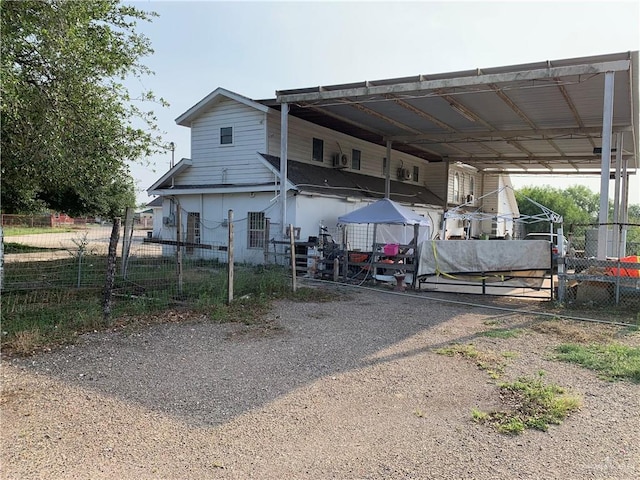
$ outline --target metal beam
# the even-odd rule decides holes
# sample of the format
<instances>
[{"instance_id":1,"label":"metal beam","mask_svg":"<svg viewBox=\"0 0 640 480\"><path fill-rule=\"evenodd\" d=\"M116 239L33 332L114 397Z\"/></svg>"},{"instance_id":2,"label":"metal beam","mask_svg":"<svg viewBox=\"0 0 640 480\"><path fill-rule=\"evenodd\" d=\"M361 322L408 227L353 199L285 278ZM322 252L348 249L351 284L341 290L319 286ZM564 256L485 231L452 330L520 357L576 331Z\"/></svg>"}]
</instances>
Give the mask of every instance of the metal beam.
<instances>
[{"instance_id":1,"label":"metal beam","mask_svg":"<svg viewBox=\"0 0 640 480\"><path fill-rule=\"evenodd\" d=\"M348 105L361 111L367 114L380 119L388 123L406 131L412 132L418 134L422 133L421 131L413 128L385 115L378 112L358 103L348 103Z\"/></svg>"},{"instance_id":2,"label":"metal beam","mask_svg":"<svg viewBox=\"0 0 640 480\"><path fill-rule=\"evenodd\" d=\"M423 110L419 109L405 101L397 98L389 94L386 98L390 99L403 108L404 108L421 117L426 119L442 128L451 132L458 132L455 128Z\"/></svg>"},{"instance_id":3,"label":"metal beam","mask_svg":"<svg viewBox=\"0 0 640 480\"><path fill-rule=\"evenodd\" d=\"M579 114L576 107L565 86L561 82L560 78L556 78L558 87L561 93L573 115L576 122L580 128L584 128L585 126L580 115ZM592 138L589 137L589 140L593 147L596 147L595 143Z\"/></svg>"},{"instance_id":4,"label":"metal beam","mask_svg":"<svg viewBox=\"0 0 640 480\"><path fill-rule=\"evenodd\" d=\"M431 140L438 143L461 139L470 139L471 141L486 140L493 140L500 141L504 139L511 138L526 137L521 139L542 140L564 138L589 138L590 135L600 136L602 132L601 127L592 127L576 128L572 127L570 128L560 128L525 130L508 130L504 131L496 130L478 131L463 133L462 132L454 133L435 132L431 133L423 133L419 135L404 135L390 136L389 138L402 143L411 143L426 140ZM612 132L627 132L632 130L631 126L617 127Z\"/></svg>"},{"instance_id":5,"label":"metal beam","mask_svg":"<svg viewBox=\"0 0 640 480\"><path fill-rule=\"evenodd\" d=\"M346 97L354 97L396 94L426 90L457 88L507 82L525 82L537 80L551 79L564 76L593 75L613 71L625 71L630 69L631 60L617 60L619 61L602 62L589 64L554 67L502 73L470 76L413 82L405 82L388 85L370 86L329 90L325 87L322 91L301 93L287 93L287 91L276 91L276 99L277 103L296 103L336 99Z\"/></svg>"}]
</instances>

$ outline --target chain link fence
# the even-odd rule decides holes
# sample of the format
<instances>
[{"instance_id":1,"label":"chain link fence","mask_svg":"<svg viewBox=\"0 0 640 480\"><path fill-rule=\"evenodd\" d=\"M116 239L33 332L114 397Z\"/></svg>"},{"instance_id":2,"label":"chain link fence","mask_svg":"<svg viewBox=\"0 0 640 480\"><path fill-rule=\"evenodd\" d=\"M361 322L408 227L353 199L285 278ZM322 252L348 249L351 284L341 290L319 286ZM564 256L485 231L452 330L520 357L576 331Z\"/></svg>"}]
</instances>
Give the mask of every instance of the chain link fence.
<instances>
[{"instance_id":1,"label":"chain link fence","mask_svg":"<svg viewBox=\"0 0 640 480\"><path fill-rule=\"evenodd\" d=\"M573 226L567 235L569 242L568 256L564 259L565 271L559 277L559 287L562 291L561 299L566 306L577 310L588 308L602 309L603 315L614 317L618 311L635 314L640 322L640 226L633 224L608 226L606 260L598 259L598 225L589 225Z\"/></svg>"},{"instance_id":2,"label":"chain link fence","mask_svg":"<svg viewBox=\"0 0 640 480\"><path fill-rule=\"evenodd\" d=\"M93 318L97 324L103 319L105 293L108 288L115 315L142 313L183 305L196 306L206 303L224 303L226 294L226 246L210 244L197 246L216 251L215 258L201 259L197 254L198 248L180 247L180 256L175 242L153 242L147 230L131 228L120 228L115 258L115 272L112 285L107 282L108 256L112 225L92 225L62 229L34 229L3 228L2 305L3 335L9 335L8 329L19 330L31 324L39 325L46 316L52 328L60 322L73 322L76 318L79 324L86 324L86 319Z\"/></svg>"}]
</instances>

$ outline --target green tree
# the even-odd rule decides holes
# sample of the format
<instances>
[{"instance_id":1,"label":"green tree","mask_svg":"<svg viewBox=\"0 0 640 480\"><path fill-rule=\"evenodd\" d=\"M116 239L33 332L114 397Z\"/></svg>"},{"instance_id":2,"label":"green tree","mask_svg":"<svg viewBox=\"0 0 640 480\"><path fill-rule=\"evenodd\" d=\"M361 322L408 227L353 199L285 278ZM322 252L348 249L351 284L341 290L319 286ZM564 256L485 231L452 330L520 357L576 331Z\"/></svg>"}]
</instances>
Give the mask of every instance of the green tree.
<instances>
[{"instance_id":1,"label":"green tree","mask_svg":"<svg viewBox=\"0 0 640 480\"><path fill-rule=\"evenodd\" d=\"M139 60L153 52L148 39L135 32L136 21L150 21L155 14L120 4L117 0L67 1L63 0L23 1L0 0L2 41L0 46L1 58L1 87L2 209L9 213L27 213L48 208L73 215L90 214L109 216L121 214L124 207L135 205L134 186L126 162L141 160L159 149L161 142L153 111L144 111L135 100L165 104L148 93L137 99L132 98L123 83L128 78L152 74Z\"/></svg>"},{"instance_id":2,"label":"green tree","mask_svg":"<svg viewBox=\"0 0 640 480\"><path fill-rule=\"evenodd\" d=\"M548 186L536 187L531 186L518 189L516 196L520 213L524 215L537 215L541 213L541 208L528 200L530 199L548 208L557 214L562 215L565 231L580 234L586 229L585 224L593 223L597 218L599 203L599 195L582 186L575 186L564 190ZM534 232L549 232L549 222L543 221L527 225L527 233Z\"/></svg>"}]
</instances>

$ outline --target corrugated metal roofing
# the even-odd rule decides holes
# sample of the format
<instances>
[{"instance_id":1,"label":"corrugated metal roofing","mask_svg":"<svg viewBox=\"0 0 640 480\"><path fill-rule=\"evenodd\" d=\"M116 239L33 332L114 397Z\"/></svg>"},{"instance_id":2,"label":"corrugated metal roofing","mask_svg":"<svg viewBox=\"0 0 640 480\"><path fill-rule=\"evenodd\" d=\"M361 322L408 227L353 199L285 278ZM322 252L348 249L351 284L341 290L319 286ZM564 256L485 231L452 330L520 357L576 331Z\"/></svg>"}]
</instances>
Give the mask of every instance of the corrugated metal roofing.
<instances>
[{"instance_id":1,"label":"corrugated metal roofing","mask_svg":"<svg viewBox=\"0 0 640 480\"><path fill-rule=\"evenodd\" d=\"M607 71L615 71L613 122L613 132L624 132L623 157L629 160L629 170L639 169L638 100L638 51L447 73L279 91L276 99L259 102L277 108L284 102L289 103L290 115L381 145L388 139L393 140L393 148L433 162L452 160L467 163L482 171L500 171L517 173L600 172L601 156L593 151L602 144L604 78ZM615 171L615 154L610 167Z\"/></svg>"}]
</instances>

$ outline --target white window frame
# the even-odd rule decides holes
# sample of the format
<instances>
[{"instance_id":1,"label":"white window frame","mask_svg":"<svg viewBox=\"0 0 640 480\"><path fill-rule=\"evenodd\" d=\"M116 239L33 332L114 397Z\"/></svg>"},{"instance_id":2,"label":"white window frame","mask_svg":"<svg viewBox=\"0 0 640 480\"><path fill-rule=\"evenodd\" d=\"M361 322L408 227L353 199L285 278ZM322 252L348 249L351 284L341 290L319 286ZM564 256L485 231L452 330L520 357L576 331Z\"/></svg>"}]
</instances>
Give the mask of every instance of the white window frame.
<instances>
[{"instance_id":1,"label":"white window frame","mask_svg":"<svg viewBox=\"0 0 640 480\"><path fill-rule=\"evenodd\" d=\"M247 249L264 249L264 237L266 226L266 220L264 212L247 212ZM256 220L259 221L261 215L262 223L261 228L256 228L255 225ZM260 232L259 236L251 235Z\"/></svg>"},{"instance_id":2,"label":"white window frame","mask_svg":"<svg viewBox=\"0 0 640 480\"><path fill-rule=\"evenodd\" d=\"M235 137L235 130L234 126L223 126L225 127L220 127L219 145L222 147L227 147L232 146L234 145ZM222 143L223 135L222 130L225 129L231 129L231 142L229 143Z\"/></svg>"}]
</instances>

